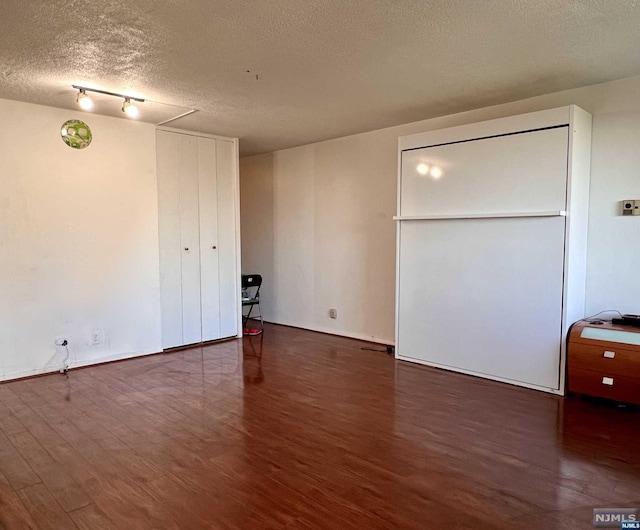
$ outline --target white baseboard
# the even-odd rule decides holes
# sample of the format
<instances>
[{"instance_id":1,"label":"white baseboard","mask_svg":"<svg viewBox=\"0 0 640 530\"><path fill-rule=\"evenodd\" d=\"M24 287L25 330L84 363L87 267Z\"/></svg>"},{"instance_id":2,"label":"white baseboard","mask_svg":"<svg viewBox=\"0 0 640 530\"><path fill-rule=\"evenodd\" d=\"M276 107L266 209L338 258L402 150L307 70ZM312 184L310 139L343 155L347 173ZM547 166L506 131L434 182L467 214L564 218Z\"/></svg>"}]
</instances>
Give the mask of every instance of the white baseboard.
<instances>
[{"instance_id":1,"label":"white baseboard","mask_svg":"<svg viewBox=\"0 0 640 530\"><path fill-rule=\"evenodd\" d=\"M556 389L500 377L480 372L457 368L420 359L399 355L398 356L397 351L395 356L397 360L415 363L440 369L463 374L473 376L482 379L495 381L525 388L562 396L566 395L563 389Z\"/></svg>"},{"instance_id":2,"label":"white baseboard","mask_svg":"<svg viewBox=\"0 0 640 530\"><path fill-rule=\"evenodd\" d=\"M100 364L110 362L123 360L161 353L161 351L150 351L146 352L128 352L110 355L103 357L79 360L69 363L68 368L70 370L78 368ZM23 378L49 374L59 373L61 367L55 368L47 367L7 373L0 375L0 382L9 381Z\"/></svg>"},{"instance_id":3,"label":"white baseboard","mask_svg":"<svg viewBox=\"0 0 640 530\"><path fill-rule=\"evenodd\" d=\"M58 372L60 370L42 369L34 369L28 370L6 373L0 376L0 382L10 381L12 380L41 375L49 374Z\"/></svg>"},{"instance_id":4,"label":"white baseboard","mask_svg":"<svg viewBox=\"0 0 640 530\"><path fill-rule=\"evenodd\" d=\"M395 341L378 337L371 335L338 330L328 328L316 327L281 321L278 322L274 321L265 321L266 322L312 331L355 339L367 342L377 343L377 344L393 346L395 345Z\"/></svg>"},{"instance_id":5,"label":"white baseboard","mask_svg":"<svg viewBox=\"0 0 640 530\"><path fill-rule=\"evenodd\" d=\"M132 352L128 352L95 358L77 360L69 365L69 369L79 368L89 366L111 362L129 359L162 353L162 350L153 350L155 351Z\"/></svg>"}]
</instances>

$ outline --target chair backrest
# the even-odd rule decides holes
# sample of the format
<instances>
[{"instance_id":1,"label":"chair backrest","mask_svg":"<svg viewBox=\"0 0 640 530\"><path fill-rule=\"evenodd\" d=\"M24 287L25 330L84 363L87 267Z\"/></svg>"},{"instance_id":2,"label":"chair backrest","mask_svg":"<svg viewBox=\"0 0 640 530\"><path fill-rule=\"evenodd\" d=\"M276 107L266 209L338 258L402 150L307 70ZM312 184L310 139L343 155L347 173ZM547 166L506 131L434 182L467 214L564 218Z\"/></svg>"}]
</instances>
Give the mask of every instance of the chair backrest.
<instances>
[{"instance_id":1,"label":"chair backrest","mask_svg":"<svg viewBox=\"0 0 640 530\"><path fill-rule=\"evenodd\" d=\"M250 274L246 275L241 275L241 286L243 290L252 288L256 288L255 294L252 295L252 298L258 298L259 296L260 287L262 282L262 276L258 274Z\"/></svg>"}]
</instances>

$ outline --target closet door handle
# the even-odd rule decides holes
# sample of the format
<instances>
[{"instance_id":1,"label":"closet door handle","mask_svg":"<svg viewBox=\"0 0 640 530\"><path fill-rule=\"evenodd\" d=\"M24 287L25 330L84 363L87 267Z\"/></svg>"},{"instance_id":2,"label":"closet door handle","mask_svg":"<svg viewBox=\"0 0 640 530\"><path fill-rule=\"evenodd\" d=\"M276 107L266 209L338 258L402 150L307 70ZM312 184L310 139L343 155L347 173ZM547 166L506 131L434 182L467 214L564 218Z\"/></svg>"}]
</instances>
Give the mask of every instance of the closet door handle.
<instances>
[{"instance_id":1,"label":"closet door handle","mask_svg":"<svg viewBox=\"0 0 640 530\"><path fill-rule=\"evenodd\" d=\"M214 245L213 247L212 245L212 249L215 250L217 249L217 246Z\"/></svg>"},{"instance_id":2,"label":"closet door handle","mask_svg":"<svg viewBox=\"0 0 640 530\"><path fill-rule=\"evenodd\" d=\"M189 247L185 247L184 249L185 251L189 251Z\"/></svg>"}]
</instances>

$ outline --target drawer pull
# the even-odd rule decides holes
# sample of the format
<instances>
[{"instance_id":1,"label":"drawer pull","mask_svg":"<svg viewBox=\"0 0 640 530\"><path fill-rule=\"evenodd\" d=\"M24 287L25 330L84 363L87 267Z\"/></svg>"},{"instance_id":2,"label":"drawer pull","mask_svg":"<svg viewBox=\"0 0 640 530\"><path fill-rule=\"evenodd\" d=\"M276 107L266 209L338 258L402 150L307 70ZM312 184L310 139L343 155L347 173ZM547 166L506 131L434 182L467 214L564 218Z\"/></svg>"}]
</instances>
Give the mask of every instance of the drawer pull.
<instances>
[{"instance_id":1,"label":"drawer pull","mask_svg":"<svg viewBox=\"0 0 640 530\"><path fill-rule=\"evenodd\" d=\"M611 359L615 358L615 352L613 351L604 351L604 356L605 358L609 358Z\"/></svg>"},{"instance_id":2,"label":"drawer pull","mask_svg":"<svg viewBox=\"0 0 640 530\"><path fill-rule=\"evenodd\" d=\"M614 379L609 377L603 377L602 382L603 385L613 386L614 382Z\"/></svg>"}]
</instances>

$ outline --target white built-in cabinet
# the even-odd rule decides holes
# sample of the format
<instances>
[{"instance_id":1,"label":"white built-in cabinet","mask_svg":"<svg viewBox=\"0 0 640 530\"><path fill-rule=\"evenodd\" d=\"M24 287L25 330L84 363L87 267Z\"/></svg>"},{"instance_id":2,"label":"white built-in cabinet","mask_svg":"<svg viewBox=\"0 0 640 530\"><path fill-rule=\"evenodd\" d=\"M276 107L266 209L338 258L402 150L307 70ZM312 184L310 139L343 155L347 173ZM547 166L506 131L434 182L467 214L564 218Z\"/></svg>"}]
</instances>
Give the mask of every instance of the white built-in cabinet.
<instances>
[{"instance_id":1,"label":"white built-in cabinet","mask_svg":"<svg viewBox=\"0 0 640 530\"><path fill-rule=\"evenodd\" d=\"M237 140L204 136L167 130L157 130L157 170L158 180L162 337L163 349L241 335L239 302L240 298L238 157Z\"/></svg>"},{"instance_id":2,"label":"white built-in cabinet","mask_svg":"<svg viewBox=\"0 0 640 530\"><path fill-rule=\"evenodd\" d=\"M399 143L397 267L396 354L398 358L550 392L563 394L565 383L565 336L571 323L584 317L588 196L590 172L591 115L577 107L571 106L401 137Z\"/></svg>"}]
</instances>

